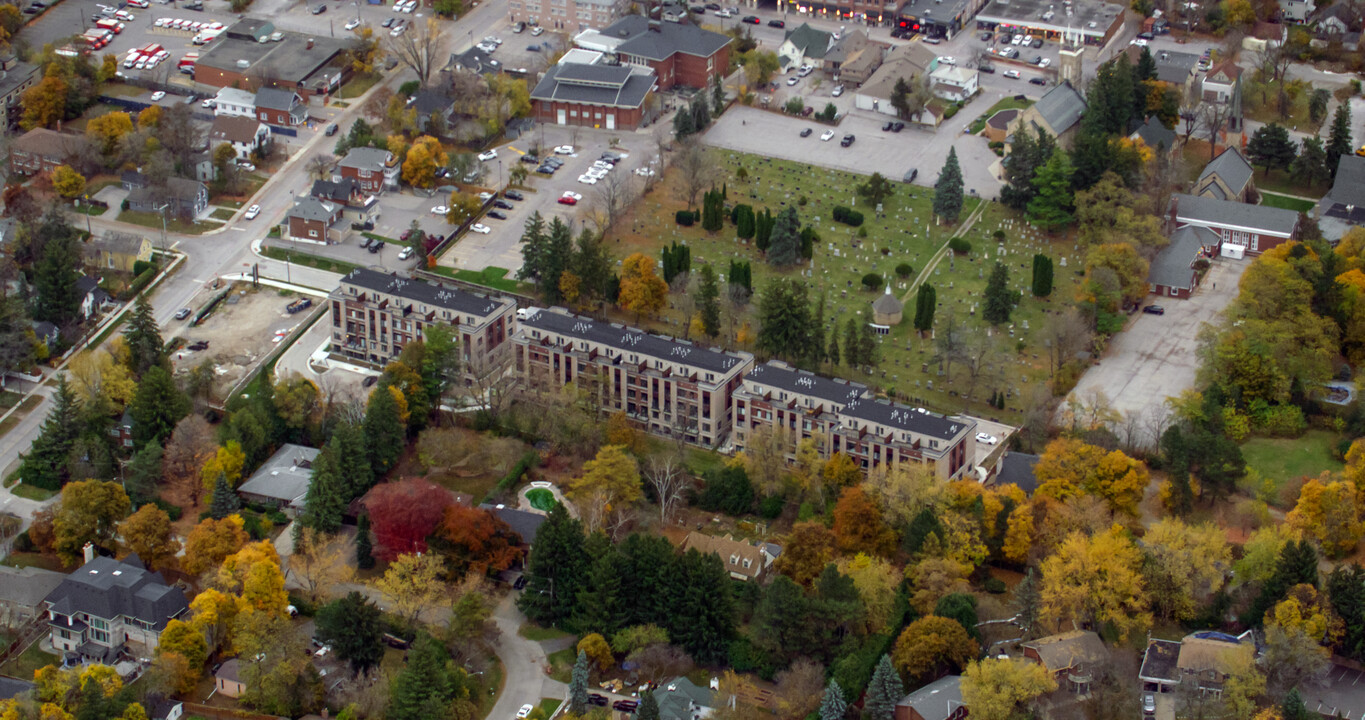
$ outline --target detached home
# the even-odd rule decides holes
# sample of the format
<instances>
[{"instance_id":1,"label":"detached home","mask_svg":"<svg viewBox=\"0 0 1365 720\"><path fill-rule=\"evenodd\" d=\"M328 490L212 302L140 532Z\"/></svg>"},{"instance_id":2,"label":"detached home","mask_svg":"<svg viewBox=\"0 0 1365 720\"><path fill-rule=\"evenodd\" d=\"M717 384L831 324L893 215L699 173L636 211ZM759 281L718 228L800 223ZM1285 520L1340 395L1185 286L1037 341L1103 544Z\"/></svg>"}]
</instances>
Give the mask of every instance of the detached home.
<instances>
[{"instance_id":1,"label":"detached home","mask_svg":"<svg viewBox=\"0 0 1365 720\"><path fill-rule=\"evenodd\" d=\"M215 96L214 111L216 116L239 116L256 118L255 93L231 87L224 87L219 89Z\"/></svg>"},{"instance_id":2,"label":"detached home","mask_svg":"<svg viewBox=\"0 0 1365 720\"><path fill-rule=\"evenodd\" d=\"M400 166L393 153L385 149L365 147L351 149L340 162L333 178L334 183L345 178L351 178L358 182L362 192L373 194L388 188L397 188Z\"/></svg>"},{"instance_id":3,"label":"detached home","mask_svg":"<svg viewBox=\"0 0 1365 720\"><path fill-rule=\"evenodd\" d=\"M270 143L270 130L268 125L253 117L247 116L233 116L219 115L210 128L208 137L210 145L215 147L225 143L232 146L237 160L242 161L249 160L253 153L260 151Z\"/></svg>"},{"instance_id":4,"label":"detached home","mask_svg":"<svg viewBox=\"0 0 1365 720\"><path fill-rule=\"evenodd\" d=\"M295 204L288 214L288 233L291 238L321 243L327 243L329 228L342 217L343 206L326 202L310 196L306 196L297 200Z\"/></svg>"},{"instance_id":5,"label":"detached home","mask_svg":"<svg viewBox=\"0 0 1365 720\"><path fill-rule=\"evenodd\" d=\"M183 616L188 611L188 602L180 588L168 585L161 575L147 570L135 553L121 560L95 556L93 546L86 544L85 564L68 576L44 600L53 647L63 652L75 652L87 659L103 662L115 659L129 642L142 646L136 654L148 658L158 645L160 635L170 620Z\"/></svg>"},{"instance_id":6,"label":"detached home","mask_svg":"<svg viewBox=\"0 0 1365 720\"><path fill-rule=\"evenodd\" d=\"M307 106L303 99L297 92L273 88L262 88L255 94L254 103L257 119L265 123L280 126L296 126L304 124L308 116Z\"/></svg>"}]
</instances>

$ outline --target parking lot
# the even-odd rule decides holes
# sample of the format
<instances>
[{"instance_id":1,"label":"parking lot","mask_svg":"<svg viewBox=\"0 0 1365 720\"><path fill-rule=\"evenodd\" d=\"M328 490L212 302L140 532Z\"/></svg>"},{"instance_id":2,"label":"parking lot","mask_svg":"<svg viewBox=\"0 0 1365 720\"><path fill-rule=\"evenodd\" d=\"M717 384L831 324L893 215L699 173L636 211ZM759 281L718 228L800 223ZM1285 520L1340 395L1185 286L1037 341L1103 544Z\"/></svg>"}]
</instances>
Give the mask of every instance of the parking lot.
<instances>
[{"instance_id":1,"label":"parking lot","mask_svg":"<svg viewBox=\"0 0 1365 720\"><path fill-rule=\"evenodd\" d=\"M1149 296L1144 304L1159 304L1165 311L1160 315L1139 313L1129 323L1125 331L1114 336L1107 354L1083 375L1070 395L1088 403L1096 391L1104 393L1115 410L1127 417L1135 415L1144 422L1155 413L1164 412L1166 399L1194 386L1197 367L1197 336L1204 323L1214 323L1236 293L1241 274L1252 261L1222 258L1215 261L1195 295L1187 300ZM1142 442L1155 443L1148 427L1142 427Z\"/></svg>"}]
</instances>

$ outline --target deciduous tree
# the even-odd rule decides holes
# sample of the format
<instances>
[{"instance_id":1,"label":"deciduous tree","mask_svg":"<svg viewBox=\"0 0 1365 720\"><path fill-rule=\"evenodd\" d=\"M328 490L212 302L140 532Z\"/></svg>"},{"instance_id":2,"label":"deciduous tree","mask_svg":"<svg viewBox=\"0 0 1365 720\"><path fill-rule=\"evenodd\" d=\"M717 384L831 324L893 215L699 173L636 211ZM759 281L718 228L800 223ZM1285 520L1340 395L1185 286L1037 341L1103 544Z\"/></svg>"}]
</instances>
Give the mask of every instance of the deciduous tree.
<instances>
[{"instance_id":1,"label":"deciduous tree","mask_svg":"<svg viewBox=\"0 0 1365 720\"><path fill-rule=\"evenodd\" d=\"M642 317L652 317L664 306L668 293L668 285L655 274L655 263L650 257L641 253L636 253L627 257L623 262L621 274L621 289L618 301L622 308L635 313L637 321Z\"/></svg>"},{"instance_id":2,"label":"deciduous tree","mask_svg":"<svg viewBox=\"0 0 1365 720\"><path fill-rule=\"evenodd\" d=\"M866 552L886 557L895 552L897 538L894 531L886 526L875 503L860 486L851 486L843 490L834 510L833 532L836 546L843 552Z\"/></svg>"},{"instance_id":3,"label":"deciduous tree","mask_svg":"<svg viewBox=\"0 0 1365 720\"><path fill-rule=\"evenodd\" d=\"M373 583L374 587L385 596L391 610L409 625L413 624L422 610L436 603L446 591L446 586L441 580L442 563L439 557L431 554L402 554L393 560L383 576Z\"/></svg>"},{"instance_id":4,"label":"deciduous tree","mask_svg":"<svg viewBox=\"0 0 1365 720\"><path fill-rule=\"evenodd\" d=\"M621 446L608 445L600 449L595 458L584 464L582 474L570 481L567 494L576 504L583 516L585 526L590 532L606 528L610 521L609 515L620 512L624 507L636 502L643 496L639 471L634 458L630 457Z\"/></svg>"},{"instance_id":5,"label":"deciduous tree","mask_svg":"<svg viewBox=\"0 0 1365 720\"><path fill-rule=\"evenodd\" d=\"M168 514L156 505L149 503L130 516L119 525L118 534L129 551L136 554L149 569L158 570L169 569L181 546L179 541L175 536Z\"/></svg>"},{"instance_id":6,"label":"deciduous tree","mask_svg":"<svg viewBox=\"0 0 1365 720\"><path fill-rule=\"evenodd\" d=\"M508 524L488 510L453 504L446 507L441 521L433 532L431 541L433 550L444 557L450 579L458 579L468 572L478 575L501 572L522 559L521 539Z\"/></svg>"},{"instance_id":7,"label":"deciduous tree","mask_svg":"<svg viewBox=\"0 0 1365 720\"><path fill-rule=\"evenodd\" d=\"M378 485L366 496L365 506L370 518L375 538L380 547L380 558L392 558L399 555L424 552L427 548L427 538L439 524L447 507L454 503L449 491L429 481L417 478L410 478L400 481Z\"/></svg>"},{"instance_id":8,"label":"deciduous tree","mask_svg":"<svg viewBox=\"0 0 1365 720\"><path fill-rule=\"evenodd\" d=\"M986 718L1012 718L1017 710L1042 694L1056 690L1057 684L1046 667L1040 664L1017 658L989 658L968 664L961 683L963 703L972 709L974 714Z\"/></svg>"},{"instance_id":9,"label":"deciduous tree","mask_svg":"<svg viewBox=\"0 0 1365 720\"><path fill-rule=\"evenodd\" d=\"M354 576L354 570L348 561L351 553L350 543L343 536L331 536L308 527L303 527L297 533L294 545L294 552L289 556L288 571L313 603L335 595L342 584L350 583Z\"/></svg>"},{"instance_id":10,"label":"deciduous tree","mask_svg":"<svg viewBox=\"0 0 1365 720\"><path fill-rule=\"evenodd\" d=\"M928 682L952 671L959 670L977 657L978 645L955 620L928 615L912 622L897 638L891 658L901 673L922 682Z\"/></svg>"},{"instance_id":11,"label":"deciduous tree","mask_svg":"<svg viewBox=\"0 0 1365 720\"><path fill-rule=\"evenodd\" d=\"M61 501L53 519L56 552L65 565L73 566L82 558L84 545L88 542L106 551L116 550L115 540L119 524L131 510L130 501L119 483L94 480L70 482L62 488Z\"/></svg>"},{"instance_id":12,"label":"deciduous tree","mask_svg":"<svg viewBox=\"0 0 1365 720\"><path fill-rule=\"evenodd\" d=\"M1112 623L1122 638L1151 626L1147 592L1141 575L1142 559L1140 552L1120 527L1116 526L1106 532L1091 536L1078 532L1070 534L1053 554L1042 563L1043 582L1041 590L1042 614L1070 627L1072 623Z\"/></svg>"},{"instance_id":13,"label":"deciduous tree","mask_svg":"<svg viewBox=\"0 0 1365 720\"><path fill-rule=\"evenodd\" d=\"M1150 527L1143 542L1148 560L1145 566L1154 610L1163 617L1178 620L1189 620L1197 615L1201 605L1222 588L1231 565L1231 551L1224 531L1211 524L1189 525L1178 519L1165 518Z\"/></svg>"},{"instance_id":14,"label":"deciduous tree","mask_svg":"<svg viewBox=\"0 0 1365 720\"><path fill-rule=\"evenodd\" d=\"M239 551L249 540L241 517L235 515L221 520L207 518L192 528L186 539L184 559L181 564L183 569L191 575L199 575L207 570L218 567L225 558Z\"/></svg>"},{"instance_id":15,"label":"deciduous tree","mask_svg":"<svg viewBox=\"0 0 1365 720\"><path fill-rule=\"evenodd\" d=\"M1329 557L1338 557L1348 554L1356 547L1365 531L1365 523L1361 519L1357 488L1353 482L1315 478L1304 484L1295 507L1286 518L1290 526L1318 540Z\"/></svg>"}]
</instances>

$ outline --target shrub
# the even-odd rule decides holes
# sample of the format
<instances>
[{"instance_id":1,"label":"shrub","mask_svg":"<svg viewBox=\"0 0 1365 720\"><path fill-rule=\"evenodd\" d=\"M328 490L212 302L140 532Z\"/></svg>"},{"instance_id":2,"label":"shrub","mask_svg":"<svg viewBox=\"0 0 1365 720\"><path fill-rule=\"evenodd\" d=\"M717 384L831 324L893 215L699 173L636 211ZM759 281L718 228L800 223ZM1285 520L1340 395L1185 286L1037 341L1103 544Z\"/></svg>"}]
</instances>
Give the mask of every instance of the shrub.
<instances>
[{"instance_id":1,"label":"shrub","mask_svg":"<svg viewBox=\"0 0 1365 720\"><path fill-rule=\"evenodd\" d=\"M943 119L950 119L956 115L960 108L958 105L954 104L945 109Z\"/></svg>"},{"instance_id":2,"label":"shrub","mask_svg":"<svg viewBox=\"0 0 1365 720\"><path fill-rule=\"evenodd\" d=\"M680 226L689 227L693 225L695 221L694 214L689 210L680 210L675 213L675 223Z\"/></svg>"},{"instance_id":3,"label":"shrub","mask_svg":"<svg viewBox=\"0 0 1365 720\"><path fill-rule=\"evenodd\" d=\"M971 249L971 243L964 238L960 237L954 237L949 241L948 246L951 251L959 255L964 255L970 253Z\"/></svg>"},{"instance_id":4,"label":"shrub","mask_svg":"<svg viewBox=\"0 0 1365 720\"><path fill-rule=\"evenodd\" d=\"M876 273L867 273L862 277L861 282L865 289L872 291L880 290L883 284L883 280L882 276Z\"/></svg>"},{"instance_id":5,"label":"shrub","mask_svg":"<svg viewBox=\"0 0 1365 720\"><path fill-rule=\"evenodd\" d=\"M16 536L13 545L13 550L20 552L35 552L35 546L27 529Z\"/></svg>"},{"instance_id":6,"label":"shrub","mask_svg":"<svg viewBox=\"0 0 1365 720\"><path fill-rule=\"evenodd\" d=\"M123 299L130 299L136 296L145 289L156 276L157 272L155 267L151 267L137 276L122 295Z\"/></svg>"},{"instance_id":7,"label":"shrub","mask_svg":"<svg viewBox=\"0 0 1365 720\"><path fill-rule=\"evenodd\" d=\"M759 514L766 519L775 519L780 515L785 505L786 500L784 496L780 494L766 496L759 501Z\"/></svg>"},{"instance_id":8,"label":"shrub","mask_svg":"<svg viewBox=\"0 0 1365 720\"><path fill-rule=\"evenodd\" d=\"M862 213L842 206L836 206L833 210L832 217L834 221L854 227L861 226L864 220Z\"/></svg>"},{"instance_id":9,"label":"shrub","mask_svg":"<svg viewBox=\"0 0 1365 720\"><path fill-rule=\"evenodd\" d=\"M156 498L153 502L158 508L167 513L169 519L173 522L177 521L183 516L183 509L179 506L170 503L160 498Z\"/></svg>"},{"instance_id":10,"label":"shrub","mask_svg":"<svg viewBox=\"0 0 1365 720\"><path fill-rule=\"evenodd\" d=\"M1007 588L1006 584L998 578L991 576L984 581L983 586L988 593L995 594L1002 594L1006 592Z\"/></svg>"},{"instance_id":11,"label":"shrub","mask_svg":"<svg viewBox=\"0 0 1365 720\"><path fill-rule=\"evenodd\" d=\"M992 233L992 237L998 242L1002 242L1006 240L1006 235L1003 230L998 229Z\"/></svg>"},{"instance_id":12,"label":"shrub","mask_svg":"<svg viewBox=\"0 0 1365 720\"><path fill-rule=\"evenodd\" d=\"M406 97L413 97L421 88L421 82L418 80L411 80L401 84L398 91L399 94Z\"/></svg>"},{"instance_id":13,"label":"shrub","mask_svg":"<svg viewBox=\"0 0 1365 720\"><path fill-rule=\"evenodd\" d=\"M914 268L908 263L901 263L896 266L895 272L899 278L906 279L909 277L914 274Z\"/></svg>"},{"instance_id":14,"label":"shrub","mask_svg":"<svg viewBox=\"0 0 1365 720\"><path fill-rule=\"evenodd\" d=\"M798 206L804 207L809 202L806 196L803 195L798 198L797 202Z\"/></svg>"},{"instance_id":15,"label":"shrub","mask_svg":"<svg viewBox=\"0 0 1365 720\"><path fill-rule=\"evenodd\" d=\"M153 261L143 261L139 260L134 263L133 272L134 276L138 276L147 270L157 268L157 264Z\"/></svg>"}]
</instances>

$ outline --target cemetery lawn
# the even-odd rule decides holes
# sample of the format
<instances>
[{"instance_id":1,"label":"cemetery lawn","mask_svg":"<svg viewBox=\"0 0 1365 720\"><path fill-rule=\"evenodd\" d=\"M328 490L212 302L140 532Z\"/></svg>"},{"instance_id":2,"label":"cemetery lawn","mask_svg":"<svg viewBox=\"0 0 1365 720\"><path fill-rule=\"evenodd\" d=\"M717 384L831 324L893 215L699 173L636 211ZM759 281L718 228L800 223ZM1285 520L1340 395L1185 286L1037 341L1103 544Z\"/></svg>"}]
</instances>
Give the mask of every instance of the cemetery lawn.
<instances>
[{"instance_id":1,"label":"cemetery lawn","mask_svg":"<svg viewBox=\"0 0 1365 720\"><path fill-rule=\"evenodd\" d=\"M730 205L742 202L777 212L795 202L802 224L814 224L819 235L809 282L811 298L826 298L824 338L829 338L831 324L838 322L841 351L843 330L849 316L870 317L870 303L883 293L864 290L860 279L868 272L882 273L905 303L902 322L879 339L878 364L870 373L846 365L821 367L822 373L863 382L906 402L947 413L966 412L1018 423L1027 399L1050 378L1048 353L1041 336L1046 318L1067 308L1079 285L1080 254L1072 241L1051 238L1028 227L1017 213L996 203L967 198L961 217L964 222L980 208L980 214L965 235L973 249L962 257L939 252L957 228L932 226L932 188L892 181L896 192L885 201L881 219L865 201L850 205L867 176L720 150L712 150ZM750 260L756 297L776 275L804 276L806 265L777 272L765 263L754 246L738 239L730 222L716 234L675 225L675 212L686 207L679 172L670 167L650 194L641 198L615 225L609 236L618 259L638 251L660 259L662 248L676 240L690 245L694 272L701 263L711 263L723 278L732 259ZM973 336L991 335L994 345L974 383L956 362L950 378L940 373L933 339L920 339L912 328L916 280L937 254L941 258L925 279L937 289L936 330L942 331L950 315ZM1008 264L1011 285L1024 293L1010 324L991 330L981 318L981 297L996 256ZM722 287L722 344L752 351L752 343L734 342L741 328L752 321L758 298L733 317ZM1054 289L1050 299L1038 300L1029 294L1033 253L1042 252L1054 258ZM674 308L677 299L670 295L670 302L651 330L683 337L683 313ZM835 205L851 206L864 214L867 237L859 240L857 230L830 220ZM986 402L995 389L1011 393L1004 412L991 407ZM906 279L893 272L900 263L909 263L915 271ZM1003 244L991 238L997 227L1007 233ZM743 182L735 177L741 165L749 176ZM616 318L633 323L633 315Z\"/></svg>"}]
</instances>

